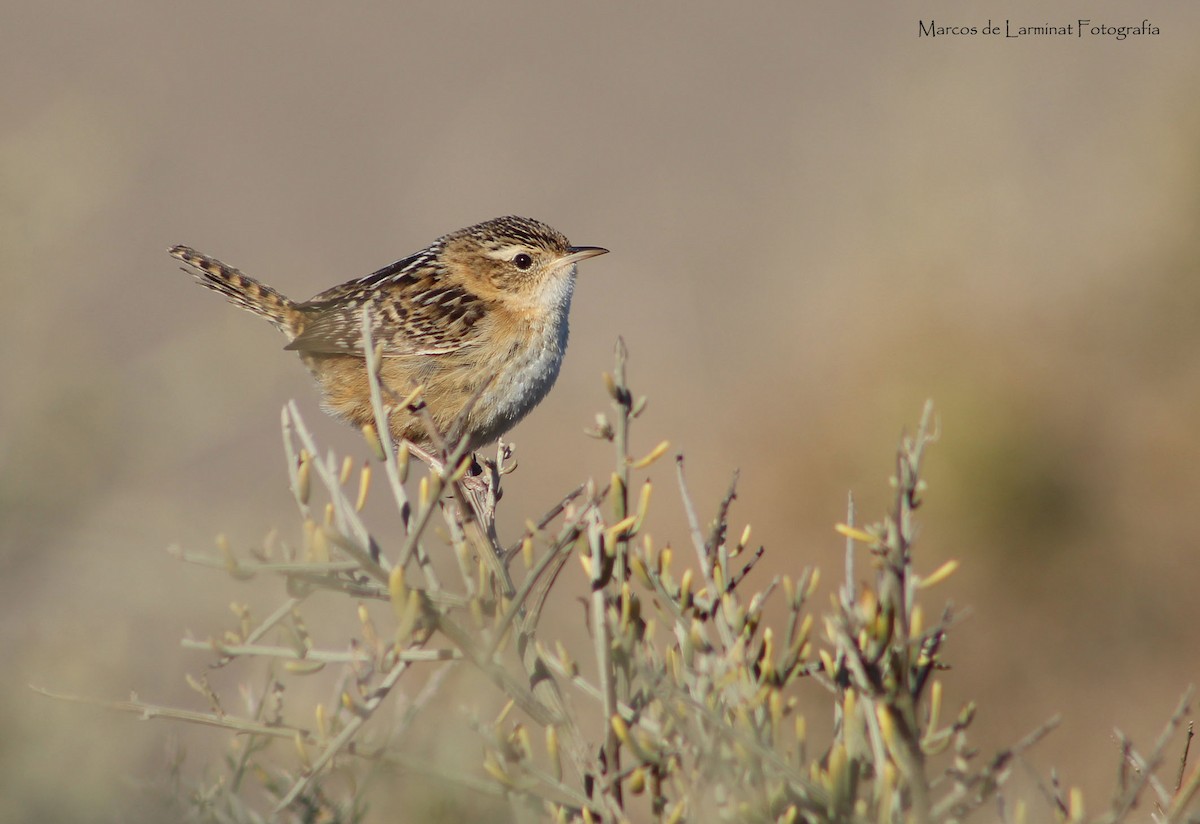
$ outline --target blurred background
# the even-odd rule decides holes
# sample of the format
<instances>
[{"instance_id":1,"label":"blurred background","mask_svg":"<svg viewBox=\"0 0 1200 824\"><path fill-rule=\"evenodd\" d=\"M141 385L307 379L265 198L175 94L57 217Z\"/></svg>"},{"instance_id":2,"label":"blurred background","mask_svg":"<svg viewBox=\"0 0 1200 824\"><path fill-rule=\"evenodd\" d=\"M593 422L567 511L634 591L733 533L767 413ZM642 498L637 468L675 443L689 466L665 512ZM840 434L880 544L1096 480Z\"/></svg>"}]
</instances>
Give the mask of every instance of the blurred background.
<instances>
[{"instance_id":1,"label":"blurred background","mask_svg":"<svg viewBox=\"0 0 1200 824\"><path fill-rule=\"evenodd\" d=\"M609 474L608 448L580 433L608 403L601 380L619 334L629 343L633 388L651 396L634 451L668 438L686 457L696 502L710 514L736 467L743 473L735 515L768 550L765 573L821 566L829 589L840 575L842 541L833 531L853 490L862 521L885 514L895 441L932 397L944 432L930 456L918 570L957 557L962 570L932 594L970 610L946 649L948 702L979 701L974 738L986 757L1059 711L1065 722L1029 759L1106 804L1118 761L1115 726L1147 751L1185 686L1200 679L1195 512L1200 496L1200 50L1200 5L1173 2L1123 3L981 5L776 3L594 4L540 2L167 4L133 0L116 3L6 3L0 59L0 314L0 821L157 820L144 798L172 748L219 753L225 735L50 701L28 684L118 701L135 689L145 700L204 708L182 679L208 659L179 649L180 635L211 636L232 621L224 605L275 583L240 584L170 558L168 545L206 551L220 532L244 550L275 528L293 543L300 532L280 447L279 407L294 397L323 444L362 457L359 437L321 414L306 372L273 329L196 287L164 250L185 242L301 298L413 252L446 231L504 213L532 215L612 254L581 266L567 359L555 392L513 434L521 464L502 503L509 536L579 480ZM1157 37L918 37L918 20L983 27L990 18L1016 25L1153 23ZM686 542L670 467L656 467L657 543Z\"/></svg>"}]
</instances>

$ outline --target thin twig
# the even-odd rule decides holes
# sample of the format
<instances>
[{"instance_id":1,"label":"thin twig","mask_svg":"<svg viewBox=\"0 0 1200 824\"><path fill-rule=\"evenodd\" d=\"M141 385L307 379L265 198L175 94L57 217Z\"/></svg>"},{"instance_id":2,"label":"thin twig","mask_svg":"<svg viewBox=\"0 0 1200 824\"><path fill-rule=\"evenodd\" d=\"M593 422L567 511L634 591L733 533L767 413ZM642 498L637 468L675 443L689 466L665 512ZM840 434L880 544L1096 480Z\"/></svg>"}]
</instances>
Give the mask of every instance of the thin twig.
<instances>
[{"instance_id":1,"label":"thin twig","mask_svg":"<svg viewBox=\"0 0 1200 824\"><path fill-rule=\"evenodd\" d=\"M228 657L253 656L325 663L342 663L365 662L372 660L374 655L363 649L346 651L308 649L301 651L293 647L263 645L251 643L225 644L215 640L205 641L193 639L181 639L181 646L186 649L201 650L215 650ZM394 650L389 653L398 659L411 662L456 660L462 657L462 653L454 649L409 649L405 650Z\"/></svg>"},{"instance_id":2,"label":"thin twig","mask_svg":"<svg viewBox=\"0 0 1200 824\"><path fill-rule=\"evenodd\" d=\"M402 481L395 447L392 439L389 417L383 401L382 378L380 372L382 364L380 352L376 350L372 336L372 306L367 302L363 307L360 327L372 408L378 437L384 453L385 470L397 509L401 515L407 528L409 524L411 505Z\"/></svg>"},{"instance_id":3,"label":"thin twig","mask_svg":"<svg viewBox=\"0 0 1200 824\"><path fill-rule=\"evenodd\" d=\"M369 532L363 523L352 502L348 500L343 492L335 470L322 461L314 459L310 462L328 493L334 509L335 523L339 531L352 537L374 557L378 556L378 551ZM308 453L314 456L318 454L315 441L301 418L298 408L294 400L288 402L285 406L286 425L297 434ZM378 564L386 571L390 571L390 567L386 559L378 558Z\"/></svg>"},{"instance_id":4,"label":"thin twig","mask_svg":"<svg viewBox=\"0 0 1200 824\"><path fill-rule=\"evenodd\" d=\"M703 576L706 581L711 581L711 569L709 565L705 543L693 502L687 487L684 472L684 457L680 453L676 458L677 478L691 536Z\"/></svg>"},{"instance_id":5,"label":"thin twig","mask_svg":"<svg viewBox=\"0 0 1200 824\"><path fill-rule=\"evenodd\" d=\"M352 715L341 730L327 742L324 748L312 764L308 774L296 781L275 807L276 814L283 811L303 792L307 789L324 768L354 737L365 723L375 712L407 669L411 666L411 662L404 660L398 660L358 710Z\"/></svg>"},{"instance_id":6,"label":"thin twig","mask_svg":"<svg viewBox=\"0 0 1200 824\"><path fill-rule=\"evenodd\" d=\"M108 701L53 691L31 684L30 688L45 696L69 702L85 704L139 715L143 721L158 718L169 718L207 726L229 729L238 733L292 739L298 736L307 743L315 743L316 739L311 731L297 727L268 725L234 716L184 710L143 702L135 696L130 701Z\"/></svg>"},{"instance_id":7,"label":"thin twig","mask_svg":"<svg viewBox=\"0 0 1200 824\"><path fill-rule=\"evenodd\" d=\"M1188 686L1156 741L1148 759L1142 760L1131 748L1130 755L1137 769L1136 778L1127 789L1124 795L1101 820L1107 824L1113 824L1122 820L1132 808L1144 787L1155 780L1154 773L1162 763L1168 743L1180 726L1190 706L1195 690L1194 686ZM1164 807L1170 803L1170 796L1161 788L1156 788Z\"/></svg>"}]
</instances>

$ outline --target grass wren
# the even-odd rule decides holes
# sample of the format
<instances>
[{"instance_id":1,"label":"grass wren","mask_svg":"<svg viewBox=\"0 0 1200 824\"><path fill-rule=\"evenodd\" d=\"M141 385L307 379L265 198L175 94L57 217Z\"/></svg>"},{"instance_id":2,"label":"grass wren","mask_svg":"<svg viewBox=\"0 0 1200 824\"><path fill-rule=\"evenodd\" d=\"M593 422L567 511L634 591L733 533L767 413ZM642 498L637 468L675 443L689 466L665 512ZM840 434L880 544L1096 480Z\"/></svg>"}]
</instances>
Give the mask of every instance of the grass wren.
<instances>
[{"instance_id":1,"label":"grass wren","mask_svg":"<svg viewBox=\"0 0 1200 824\"><path fill-rule=\"evenodd\" d=\"M225 296L232 303L272 322L289 339L285 349L297 351L320 385L325 411L358 427L375 423L361 333L364 308L370 307L373 343L382 346L381 382L401 399L419 385L427 408L439 432L446 434L458 420L473 450L505 434L547 395L558 375L568 339L568 318L578 261L606 253L606 248L571 246L564 235L540 221L508 215L443 235L425 248L374 273L327 290L304 302L297 302L213 258L179 245L168 251L193 269L200 284ZM425 449L432 445L422 421L384 396L393 438ZM478 392L477 399L461 422L459 416Z\"/></svg>"}]
</instances>

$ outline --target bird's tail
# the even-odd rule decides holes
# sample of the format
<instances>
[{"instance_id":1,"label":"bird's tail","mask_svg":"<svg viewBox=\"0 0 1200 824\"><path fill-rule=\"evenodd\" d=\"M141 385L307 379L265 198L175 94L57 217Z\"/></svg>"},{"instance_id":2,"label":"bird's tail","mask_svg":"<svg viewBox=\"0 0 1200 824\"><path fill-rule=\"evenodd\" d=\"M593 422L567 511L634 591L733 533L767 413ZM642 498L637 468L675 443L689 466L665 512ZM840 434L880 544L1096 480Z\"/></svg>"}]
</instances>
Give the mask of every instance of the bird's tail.
<instances>
[{"instance_id":1,"label":"bird's tail","mask_svg":"<svg viewBox=\"0 0 1200 824\"><path fill-rule=\"evenodd\" d=\"M270 321L288 337L289 341L294 339L301 329L302 321L301 315L294 302L276 290L213 258L185 246L176 246L169 249L169 254L193 268L198 283L225 296L230 302Z\"/></svg>"}]
</instances>

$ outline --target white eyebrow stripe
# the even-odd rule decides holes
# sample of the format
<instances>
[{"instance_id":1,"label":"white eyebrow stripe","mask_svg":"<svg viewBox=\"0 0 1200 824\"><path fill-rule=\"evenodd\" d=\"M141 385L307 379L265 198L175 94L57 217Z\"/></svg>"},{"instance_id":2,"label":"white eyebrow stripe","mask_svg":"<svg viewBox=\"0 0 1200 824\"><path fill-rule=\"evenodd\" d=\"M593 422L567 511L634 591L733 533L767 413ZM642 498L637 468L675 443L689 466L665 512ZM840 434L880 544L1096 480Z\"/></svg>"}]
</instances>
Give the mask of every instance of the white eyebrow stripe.
<instances>
[{"instance_id":1,"label":"white eyebrow stripe","mask_svg":"<svg viewBox=\"0 0 1200 824\"><path fill-rule=\"evenodd\" d=\"M527 247L519 244L511 244L488 250L485 254L493 259L502 260L510 260L518 254L522 252L528 252Z\"/></svg>"}]
</instances>

